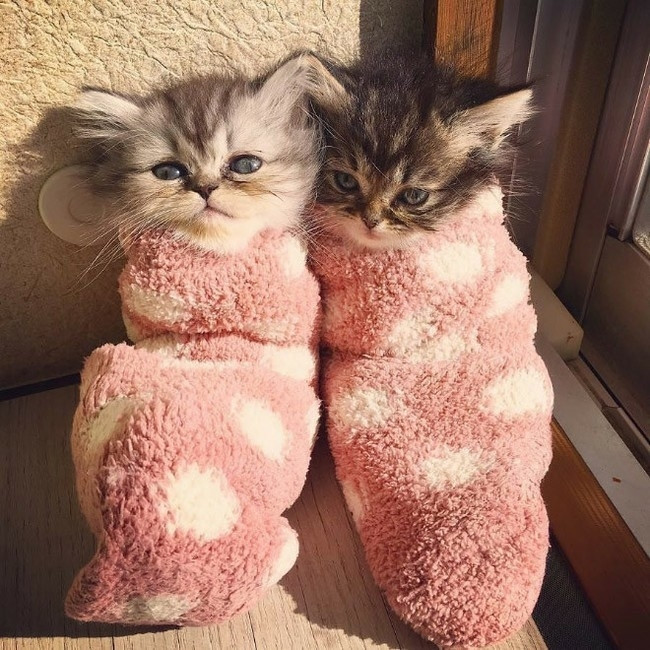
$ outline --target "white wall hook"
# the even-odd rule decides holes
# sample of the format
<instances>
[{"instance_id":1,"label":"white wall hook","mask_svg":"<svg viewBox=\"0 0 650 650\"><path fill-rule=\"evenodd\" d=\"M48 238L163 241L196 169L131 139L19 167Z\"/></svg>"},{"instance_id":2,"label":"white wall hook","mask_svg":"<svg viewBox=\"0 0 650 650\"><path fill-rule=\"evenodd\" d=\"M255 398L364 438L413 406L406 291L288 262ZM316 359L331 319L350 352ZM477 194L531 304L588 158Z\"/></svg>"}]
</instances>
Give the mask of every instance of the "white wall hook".
<instances>
[{"instance_id":1,"label":"white wall hook","mask_svg":"<svg viewBox=\"0 0 650 650\"><path fill-rule=\"evenodd\" d=\"M108 223L105 208L100 198L93 194L85 180L84 165L75 165L60 169L47 179L43 185L39 194L38 207L41 218L50 231L64 241L82 246L93 245L103 245L111 237L111 230Z\"/></svg>"}]
</instances>

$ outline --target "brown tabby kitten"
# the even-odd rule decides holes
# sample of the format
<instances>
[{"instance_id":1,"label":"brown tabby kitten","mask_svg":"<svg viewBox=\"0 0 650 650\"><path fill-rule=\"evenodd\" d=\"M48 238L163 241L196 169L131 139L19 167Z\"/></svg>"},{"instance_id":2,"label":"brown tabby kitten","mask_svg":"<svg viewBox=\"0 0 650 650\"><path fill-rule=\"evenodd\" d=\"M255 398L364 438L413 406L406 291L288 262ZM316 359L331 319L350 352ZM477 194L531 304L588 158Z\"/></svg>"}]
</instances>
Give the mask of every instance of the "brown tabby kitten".
<instances>
[{"instance_id":1,"label":"brown tabby kitten","mask_svg":"<svg viewBox=\"0 0 650 650\"><path fill-rule=\"evenodd\" d=\"M192 79L144 96L129 96L96 89L85 89L74 107L78 135L90 145L89 185L103 199L110 218L106 228L120 229L124 237L151 226L172 228L179 236L209 249L241 249L255 233L269 226L280 228L293 226L311 197L318 166L317 139L306 113L305 91L313 84L321 62L309 55L300 55L286 61L265 77L257 80L215 75Z\"/></svg>"},{"instance_id":2,"label":"brown tabby kitten","mask_svg":"<svg viewBox=\"0 0 650 650\"><path fill-rule=\"evenodd\" d=\"M313 96L313 112L321 124L326 147L318 188L318 202L328 208L315 226L334 231L354 245L369 248L404 247L419 233L435 230L439 221L472 199L482 187L494 182L495 176L508 160L505 137L509 129L529 116L530 88L505 91L486 81L461 77L448 68L436 67L428 57L387 53L368 62L344 67L325 62L328 70L323 77L321 90Z\"/></svg>"}]
</instances>

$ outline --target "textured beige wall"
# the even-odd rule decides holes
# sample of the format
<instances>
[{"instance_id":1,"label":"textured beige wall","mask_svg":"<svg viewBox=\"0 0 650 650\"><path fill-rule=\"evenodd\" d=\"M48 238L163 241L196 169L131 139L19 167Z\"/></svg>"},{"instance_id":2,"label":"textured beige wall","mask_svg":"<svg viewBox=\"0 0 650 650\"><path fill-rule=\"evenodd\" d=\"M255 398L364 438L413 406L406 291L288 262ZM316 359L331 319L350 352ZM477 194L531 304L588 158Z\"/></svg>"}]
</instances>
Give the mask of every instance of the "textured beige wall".
<instances>
[{"instance_id":1,"label":"textured beige wall","mask_svg":"<svg viewBox=\"0 0 650 650\"><path fill-rule=\"evenodd\" d=\"M178 0L151 2L131 0L0 0L0 143L0 270L0 389L78 371L83 357L102 342L123 340L116 285L120 259L108 264L102 257L92 266L99 248L80 249L57 240L41 223L36 208L39 188L46 177L56 169L76 161L69 147L69 127L52 108L66 103L83 83L125 90L141 90L156 83L215 68L260 68L295 48L309 47L346 60L368 45L384 43L420 44L422 0Z\"/></svg>"}]
</instances>

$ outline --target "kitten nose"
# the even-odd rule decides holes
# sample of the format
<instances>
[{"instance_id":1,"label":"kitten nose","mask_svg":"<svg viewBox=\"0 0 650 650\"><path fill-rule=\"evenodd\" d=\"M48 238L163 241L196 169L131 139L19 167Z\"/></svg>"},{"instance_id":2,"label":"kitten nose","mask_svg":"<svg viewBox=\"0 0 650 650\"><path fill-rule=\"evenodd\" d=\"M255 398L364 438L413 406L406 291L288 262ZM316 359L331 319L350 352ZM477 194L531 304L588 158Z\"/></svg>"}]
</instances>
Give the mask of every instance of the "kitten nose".
<instances>
[{"instance_id":1,"label":"kitten nose","mask_svg":"<svg viewBox=\"0 0 650 650\"><path fill-rule=\"evenodd\" d=\"M371 215L363 214L363 220L368 229L372 230L380 223L381 219L378 215Z\"/></svg>"},{"instance_id":2,"label":"kitten nose","mask_svg":"<svg viewBox=\"0 0 650 650\"><path fill-rule=\"evenodd\" d=\"M200 186L192 188L195 192L199 194L203 199L207 201L211 193L216 189L217 189L218 185L210 185L208 186Z\"/></svg>"}]
</instances>

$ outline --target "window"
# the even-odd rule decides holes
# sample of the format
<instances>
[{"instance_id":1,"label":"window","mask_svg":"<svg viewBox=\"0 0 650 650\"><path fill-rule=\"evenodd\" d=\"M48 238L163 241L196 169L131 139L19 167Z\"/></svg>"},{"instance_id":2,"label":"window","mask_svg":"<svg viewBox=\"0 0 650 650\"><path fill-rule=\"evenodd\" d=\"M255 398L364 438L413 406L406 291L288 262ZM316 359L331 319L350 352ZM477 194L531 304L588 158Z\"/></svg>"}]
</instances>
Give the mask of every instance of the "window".
<instances>
[{"instance_id":1,"label":"window","mask_svg":"<svg viewBox=\"0 0 650 650\"><path fill-rule=\"evenodd\" d=\"M584 357L648 440L650 436L650 182L648 175L650 124L650 42L647 37L650 20L650 5L642 0L629 2L605 104L583 194L565 277L559 292L565 303L583 325L585 336L582 350Z\"/></svg>"}]
</instances>

